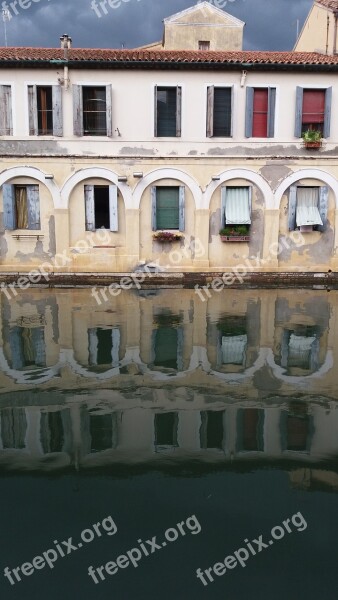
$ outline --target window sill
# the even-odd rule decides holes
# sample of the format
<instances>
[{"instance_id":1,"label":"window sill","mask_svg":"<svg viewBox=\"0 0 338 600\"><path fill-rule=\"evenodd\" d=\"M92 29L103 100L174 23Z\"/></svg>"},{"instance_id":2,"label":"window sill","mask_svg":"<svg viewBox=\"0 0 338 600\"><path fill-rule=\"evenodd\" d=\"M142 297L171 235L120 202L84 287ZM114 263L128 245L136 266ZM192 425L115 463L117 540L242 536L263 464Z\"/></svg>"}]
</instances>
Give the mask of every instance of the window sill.
<instances>
[{"instance_id":1,"label":"window sill","mask_svg":"<svg viewBox=\"0 0 338 600\"><path fill-rule=\"evenodd\" d=\"M19 240L22 239L35 239L39 240L44 238L44 235L40 233L14 233L16 234L12 234L12 238Z\"/></svg>"}]
</instances>

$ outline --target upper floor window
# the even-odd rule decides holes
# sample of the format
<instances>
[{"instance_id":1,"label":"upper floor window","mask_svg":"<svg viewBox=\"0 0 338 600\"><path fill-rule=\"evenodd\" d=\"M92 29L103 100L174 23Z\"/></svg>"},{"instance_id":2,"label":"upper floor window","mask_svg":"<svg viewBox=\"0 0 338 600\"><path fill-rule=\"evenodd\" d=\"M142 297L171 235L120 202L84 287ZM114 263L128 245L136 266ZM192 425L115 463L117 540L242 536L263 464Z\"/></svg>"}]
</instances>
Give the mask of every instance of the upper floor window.
<instances>
[{"instance_id":1,"label":"upper floor window","mask_svg":"<svg viewBox=\"0 0 338 600\"><path fill-rule=\"evenodd\" d=\"M199 41L198 44L198 49L203 51L207 51L210 50L210 41Z\"/></svg>"},{"instance_id":2,"label":"upper floor window","mask_svg":"<svg viewBox=\"0 0 338 600\"><path fill-rule=\"evenodd\" d=\"M114 232L118 231L118 216L117 193L117 187L114 185L84 185L85 209L85 227L87 231L94 231L102 227Z\"/></svg>"},{"instance_id":3,"label":"upper floor window","mask_svg":"<svg viewBox=\"0 0 338 600\"><path fill-rule=\"evenodd\" d=\"M250 186L246 187L239 187L223 186L221 189L221 228L223 228L227 225L231 225L235 224L240 225L251 225L251 203L252 189Z\"/></svg>"},{"instance_id":4,"label":"upper floor window","mask_svg":"<svg viewBox=\"0 0 338 600\"><path fill-rule=\"evenodd\" d=\"M42 367L46 367L46 349L44 327L31 327L33 328L15 326L10 329L9 334L9 338L11 353L12 368L18 370L24 370L28 368Z\"/></svg>"},{"instance_id":5,"label":"upper floor window","mask_svg":"<svg viewBox=\"0 0 338 600\"><path fill-rule=\"evenodd\" d=\"M206 133L207 137L231 137L232 133L232 100L233 92L231 87L221 87L209 86L207 90L207 129Z\"/></svg>"},{"instance_id":6,"label":"upper floor window","mask_svg":"<svg viewBox=\"0 0 338 600\"><path fill-rule=\"evenodd\" d=\"M184 231L185 227L185 186L155 186L151 188L152 208L152 231L168 229Z\"/></svg>"},{"instance_id":7,"label":"upper floor window","mask_svg":"<svg viewBox=\"0 0 338 600\"><path fill-rule=\"evenodd\" d=\"M4 228L10 230L21 229L40 230L40 210L39 189L39 185L23 185L3 184Z\"/></svg>"},{"instance_id":8,"label":"upper floor window","mask_svg":"<svg viewBox=\"0 0 338 600\"><path fill-rule=\"evenodd\" d=\"M29 127L29 135L48 135L63 136L62 115L62 91L60 86L43 86L30 85L28 88Z\"/></svg>"},{"instance_id":9,"label":"upper floor window","mask_svg":"<svg viewBox=\"0 0 338 600\"><path fill-rule=\"evenodd\" d=\"M0 108L1 106L0 115L0 136L13 135L12 112L12 90L10 85L0 85Z\"/></svg>"},{"instance_id":10,"label":"upper floor window","mask_svg":"<svg viewBox=\"0 0 338 600\"><path fill-rule=\"evenodd\" d=\"M74 129L74 135L81 136L107 136L112 137L112 90L111 85L101 86L89 86L73 85L73 107Z\"/></svg>"},{"instance_id":11,"label":"upper floor window","mask_svg":"<svg viewBox=\"0 0 338 600\"><path fill-rule=\"evenodd\" d=\"M246 137L254 137L267 138L274 137L275 121L275 114L276 92L276 88L259 88L247 87L246 92L246 109L245 132Z\"/></svg>"},{"instance_id":12,"label":"upper floor window","mask_svg":"<svg viewBox=\"0 0 338 600\"><path fill-rule=\"evenodd\" d=\"M324 89L305 89L301 87L297 87L296 96L295 137L301 137L302 133L308 130L317 130L321 132L323 137L327 138L330 134L331 108L332 92L332 87Z\"/></svg>"},{"instance_id":13,"label":"upper floor window","mask_svg":"<svg viewBox=\"0 0 338 600\"><path fill-rule=\"evenodd\" d=\"M289 195L288 221L289 231L294 230L299 227L302 232L312 231L314 227L320 231L325 231L327 220L328 198L328 186L317 187L292 185L290 188Z\"/></svg>"},{"instance_id":14,"label":"upper floor window","mask_svg":"<svg viewBox=\"0 0 338 600\"><path fill-rule=\"evenodd\" d=\"M157 137L181 137L181 87L163 87L155 86L155 130L154 135Z\"/></svg>"}]
</instances>

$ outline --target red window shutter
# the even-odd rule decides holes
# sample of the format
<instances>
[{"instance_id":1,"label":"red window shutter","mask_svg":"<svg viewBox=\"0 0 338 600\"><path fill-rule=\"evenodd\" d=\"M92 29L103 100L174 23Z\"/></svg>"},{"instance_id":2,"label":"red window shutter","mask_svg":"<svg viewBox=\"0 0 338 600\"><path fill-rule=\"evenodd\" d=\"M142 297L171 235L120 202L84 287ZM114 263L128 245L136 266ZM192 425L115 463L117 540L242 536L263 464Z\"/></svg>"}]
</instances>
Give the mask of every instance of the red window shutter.
<instances>
[{"instance_id":1,"label":"red window shutter","mask_svg":"<svg viewBox=\"0 0 338 600\"><path fill-rule=\"evenodd\" d=\"M254 89L253 114L253 124L252 137L267 137L268 113L268 89Z\"/></svg>"},{"instance_id":2,"label":"red window shutter","mask_svg":"<svg viewBox=\"0 0 338 600\"><path fill-rule=\"evenodd\" d=\"M303 95L303 109L302 124L321 124L324 122L325 104L325 90L304 90Z\"/></svg>"}]
</instances>

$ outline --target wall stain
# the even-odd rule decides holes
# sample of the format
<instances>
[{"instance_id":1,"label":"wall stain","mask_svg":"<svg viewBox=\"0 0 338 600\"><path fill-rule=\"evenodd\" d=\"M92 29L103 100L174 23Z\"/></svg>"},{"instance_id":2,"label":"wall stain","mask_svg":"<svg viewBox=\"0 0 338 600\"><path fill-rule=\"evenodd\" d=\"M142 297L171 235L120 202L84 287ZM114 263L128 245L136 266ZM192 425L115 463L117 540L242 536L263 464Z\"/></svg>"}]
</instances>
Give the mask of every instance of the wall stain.
<instances>
[{"instance_id":1,"label":"wall stain","mask_svg":"<svg viewBox=\"0 0 338 600\"><path fill-rule=\"evenodd\" d=\"M268 182L272 188L272 189L276 189L281 182L289 175L293 172L293 171L284 165L266 165L260 169L260 173Z\"/></svg>"}]
</instances>

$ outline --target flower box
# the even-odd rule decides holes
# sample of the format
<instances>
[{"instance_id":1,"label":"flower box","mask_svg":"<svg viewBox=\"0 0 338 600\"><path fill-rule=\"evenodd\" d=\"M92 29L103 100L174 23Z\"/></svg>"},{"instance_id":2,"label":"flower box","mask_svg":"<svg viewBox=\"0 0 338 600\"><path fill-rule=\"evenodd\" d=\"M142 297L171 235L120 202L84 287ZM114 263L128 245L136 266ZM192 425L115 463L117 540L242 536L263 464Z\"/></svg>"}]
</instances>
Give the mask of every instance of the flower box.
<instances>
[{"instance_id":1,"label":"flower box","mask_svg":"<svg viewBox=\"0 0 338 600\"><path fill-rule=\"evenodd\" d=\"M221 235L220 237L222 242L249 242L250 240L250 235L235 235L229 236L225 235Z\"/></svg>"},{"instance_id":2,"label":"flower box","mask_svg":"<svg viewBox=\"0 0 338 600\"><path fill-rule=\"evenodd\" d=\"M171 243L177 241L179 241L182 237L180 233L179 232L163 231L159 231L153 234L153 240L156 241L163 243Z\"/></svg>"},{"instance_id":3,"label":"flower box","mask_svg":"<svg viewBox=\"0 0 338 600\"><path fill-rule=\"evenodd\" d=\"M304 141L304 147L307 149L317 149L321 148L322 145L322 141L320 140L318 141Z\"/></svg>"}]
</instances>

